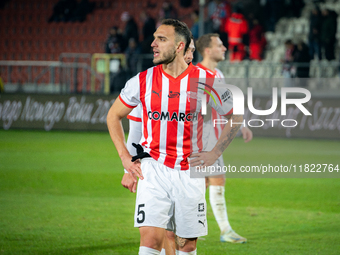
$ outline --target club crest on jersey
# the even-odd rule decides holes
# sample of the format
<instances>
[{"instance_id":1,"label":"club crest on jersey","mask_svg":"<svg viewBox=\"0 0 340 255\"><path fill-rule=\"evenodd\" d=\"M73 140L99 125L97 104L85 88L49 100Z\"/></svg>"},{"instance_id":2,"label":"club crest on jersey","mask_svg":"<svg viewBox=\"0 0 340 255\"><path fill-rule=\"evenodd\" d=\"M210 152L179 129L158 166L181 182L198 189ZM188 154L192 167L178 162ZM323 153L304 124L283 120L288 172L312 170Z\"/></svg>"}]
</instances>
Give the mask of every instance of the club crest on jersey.
<instances>
[{"instance_id":1,"label":"club crest on jersey","mask_svg":"<svg viewBox=\"0 0 340 255\"><path fill-rule=\"evenodd\" d=\"M204 203L199 203L198 206L198 212L203 212L205 207L204 208Z\"/></svg>"}]
</instances>

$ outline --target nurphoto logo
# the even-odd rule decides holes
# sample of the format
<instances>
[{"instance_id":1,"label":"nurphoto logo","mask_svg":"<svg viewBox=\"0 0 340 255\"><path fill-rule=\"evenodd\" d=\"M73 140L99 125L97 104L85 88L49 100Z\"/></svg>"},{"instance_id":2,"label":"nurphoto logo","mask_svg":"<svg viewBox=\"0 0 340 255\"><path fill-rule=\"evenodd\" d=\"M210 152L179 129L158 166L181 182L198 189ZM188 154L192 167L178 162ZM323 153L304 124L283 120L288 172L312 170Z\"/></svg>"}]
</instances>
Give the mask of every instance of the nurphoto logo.
<instances>
[{"instance_id":1,"label":"nurphoto logo","mask_svg":"<svg viewBox=\"0 0 340 255\"><path fill-rule=\"evenodd\" d=\"M308 103L311 98L311 94L310 91L304 88L292 87L283 87L280 92L281 98L281 116L287 116L287 105L294 105L306 116L311 116L312 114L307 110L303 104ZM278 88L274 87L272 89L272 106L268 109L255 109L253 102L253 88L248 87L247 92L247 103L248 109L253 115L264 116L268 116L272 114L277 110L278 104ZM244 115L245 111L244 106L245 97L241 89L236 86L227 84L219 85L217 86L224 86L222 87L233 94L233 114L238 115ZM294 119L273 119L251 119L247 120L247 123L250 127L262 127L265 121L269 123L273 128L275 123L280 121L283 127L295 127L299 123ZM201 94L201 100L202 104L201 113L202 115L206 115L207 111L207 100L205 95ZM213 125L215 126L219 124L227 124L229 120L225 119L213 119ZM291 98L287 95L294 92L295 98ZM232 123L232 119L230 125L237 124L244 124L246 121L245 119L242 123ZM215 90L213 91L219 99L220 98ZM210 93L209 94L213 99L216 104L216 101ZM298 94L299 98L296 98Z\"/></svg>"}]
</instances>

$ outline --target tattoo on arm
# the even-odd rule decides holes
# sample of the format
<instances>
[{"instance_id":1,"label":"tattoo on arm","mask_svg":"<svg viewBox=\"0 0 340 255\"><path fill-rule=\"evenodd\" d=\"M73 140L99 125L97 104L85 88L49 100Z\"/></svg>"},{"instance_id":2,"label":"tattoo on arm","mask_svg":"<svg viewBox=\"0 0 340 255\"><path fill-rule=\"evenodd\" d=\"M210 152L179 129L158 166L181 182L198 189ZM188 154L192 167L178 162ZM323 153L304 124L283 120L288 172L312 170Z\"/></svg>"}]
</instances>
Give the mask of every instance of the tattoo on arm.
<instances>
[{"instance_id":1,"label":"tattoo on arm","mask_svg":"<svg viewBox=\"0 0 340 255\"><path fill-rule=\"evenodd\" d=\"M222 152L227 148L234 138L239 130L241 126L240 124L235 125L233 124L230 131L222 141L217 145L217 149ZM238 116L234 116L233 120L235 121L233 122L238 122L240 118L242 120L243 118Z\"/></svg>"}]
</instances>

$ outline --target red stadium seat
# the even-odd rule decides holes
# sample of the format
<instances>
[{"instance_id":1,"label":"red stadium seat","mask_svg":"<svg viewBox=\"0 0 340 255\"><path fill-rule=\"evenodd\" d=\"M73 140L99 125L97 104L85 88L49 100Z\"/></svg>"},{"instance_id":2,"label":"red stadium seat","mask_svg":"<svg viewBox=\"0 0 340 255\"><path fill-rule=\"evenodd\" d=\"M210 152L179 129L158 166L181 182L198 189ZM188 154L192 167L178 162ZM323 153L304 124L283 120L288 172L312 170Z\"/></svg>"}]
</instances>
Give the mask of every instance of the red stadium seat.
<instances>
[{"instance_id":1,"label":"red stadium seat","mask_svg":"<svg viewBox=\"0 0 340 255\"><path fill-rule=\"evenodd\" d=\"M81 23L76 23L72 25L71 28L71 32L72 30L71 34L75 36L81 36L83 32L83 28L82 30L83 27Z\"/></svg>"},{"instance_id":2,"label":"red stadium seat","mask_svg":"<svg viewBox=\"0 0 340 255\"><path fill-rule=\"evenodd\" d=\"M0 60L8 60L8 56L7 52L3 51L0 51L1 52L0 56Z\"/></svg>"},{"instance_id":3,"label":"red stadium seat","mask_svg":"<svg viewBox=\"0 0 340 255\"><path fill-rule=\"evenodd\" d=\"M39 57L40 51L32 50L31 53L31 58L34 62L35 61L39 60Z\"/></svg>"},{"instance_id":4,"label":"red stadium seat","mask_svg":"<svg viewBox=\"0 0 340 255\"><path fill-rule=\"evenodd\" d=\"M120 16L123 11L128 11L134 16L140 28L142 24L139 20L139 12L146 6L146 2L134 0L119 0L115 1L107 0L90 0L97 2L103 2L103 9L97 9L92 13L87 16L87 20L82 23L47 22L53 11L53 7L58 0L29 0L10 0L5 10L0 10L0 22L4 25L0 32L0 37L4 38L0 43L0 51L7 49L6 55L2 54L1 57L16 59L49 60L56 60L61 52L97 53L104 51L104 45L108 34L109 28L114 25L121 26ZM159 14L155 7L155 13Z\"/></svg>"},{"instance_id":5,"label":"red stadium seat","mask_svg":"<svg viewBox=\"0 0 340 255\"><path fill-rule=\"evenodd\" d=\"M0 52L6 52L4 51L8 50L9 40L8 39L6 40L0 40Z\"/></svg>"},{"instance_id":6,"label":"red stadium seat","mask_svg":"<svg viewBox=\"0 0 340 255\"><path fill-rule=\"evenodd\" d=\"M8 51L7 60L15 60L15 53L17 52L13 51Z\"/></svg>"}]
</instances>

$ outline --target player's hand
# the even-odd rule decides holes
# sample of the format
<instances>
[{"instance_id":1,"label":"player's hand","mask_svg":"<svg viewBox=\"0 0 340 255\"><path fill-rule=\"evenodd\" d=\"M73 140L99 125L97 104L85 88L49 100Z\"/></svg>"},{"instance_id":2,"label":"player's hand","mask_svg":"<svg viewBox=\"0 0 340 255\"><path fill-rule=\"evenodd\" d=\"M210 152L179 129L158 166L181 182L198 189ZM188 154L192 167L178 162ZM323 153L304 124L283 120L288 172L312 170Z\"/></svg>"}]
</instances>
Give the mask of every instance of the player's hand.
<instances>
[{"instance_id":1,"label":"player's hand","mask_svg":"<svg viewBox=\"0 0 340 255\"><path fill-rule=\"evenodd\" d=\"M247 127L243 127L241 130L242 135L245 143L250 142L252 140L253 136L253 134L251 130Z\"/></svg>"},{"instance_id":2,"label":"player's hand","mask_svg":"<svg viewBox=\"0 0 340 255\"><path fill-rule=\"evenodd\" d=\"M124 173L121 183L123 186L124 187L130 190L130 192L131 192L135 193L136 191L137 183L136 178L134 178L132 173Z\"/></svg>"},{"instance_id":3,"label":"player's hand","mask_svg":"<svg viewBox=\"0 0 340 255\"><path fill-rule=\"evenodd\" d=\"M190 155L190 165L191 167L195 167L199 166L202 167L209 166L213 165L216 161L218 159L219 155L218 155L212 151L208 151L210 152L205 152L195 153Z\"/></svg>"},{"instance_id":4,"label":"player's hand","mask_svg":"<svg viewBox=\"0 0 340 255\"><path fill-rule=\"evenodd\" d=\"M141 162L138 160L137 160L133 162L131 161L132 157L131 156L129 157L122 158L122 163L124 168L132 175L134 180L137 182L137 177L143 180L144 178L142 174L141 167Z\"/></svg>"}]
</instances>

